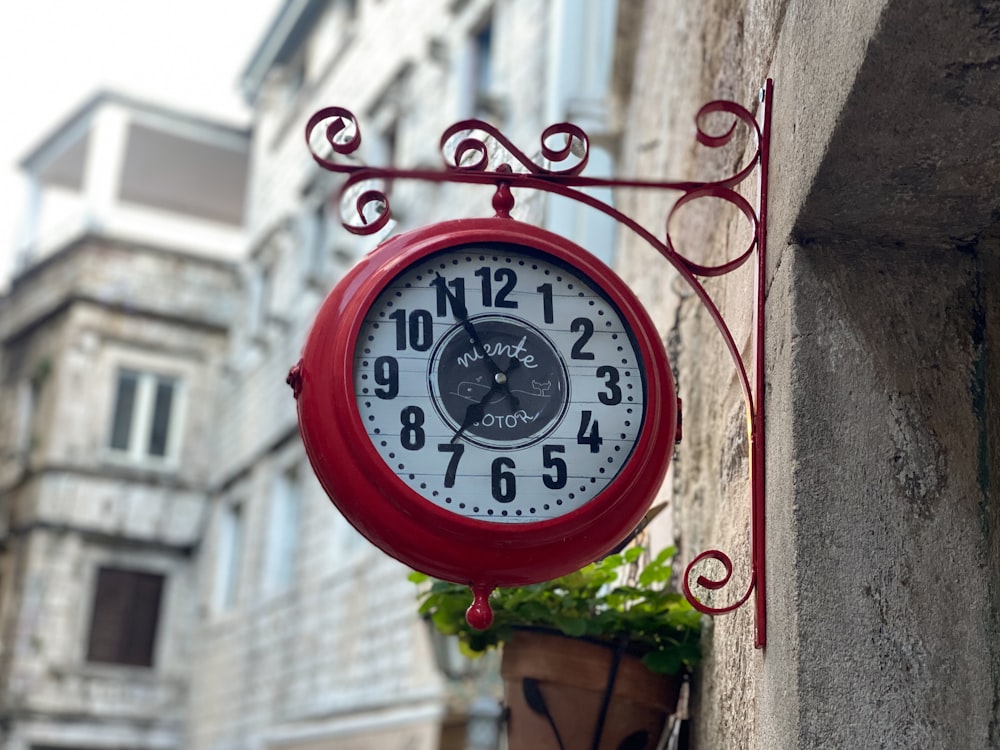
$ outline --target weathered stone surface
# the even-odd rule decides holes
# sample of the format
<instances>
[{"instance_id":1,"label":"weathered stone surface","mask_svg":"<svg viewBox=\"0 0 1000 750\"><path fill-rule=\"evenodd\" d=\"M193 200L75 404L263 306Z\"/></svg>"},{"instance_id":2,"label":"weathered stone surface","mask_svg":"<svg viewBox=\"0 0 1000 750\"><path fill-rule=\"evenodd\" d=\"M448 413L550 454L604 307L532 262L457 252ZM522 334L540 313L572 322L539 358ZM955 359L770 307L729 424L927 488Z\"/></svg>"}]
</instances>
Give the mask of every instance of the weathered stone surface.
<instances>
[{"instance_id":1,"label":"weathered stone surface","mask_svg":"<svg viewBox=\"0 0 1000 750\"><path fill-rule=\"evenodd\" d=\"M770 179L766 367L768 647L754 653L748 612L715 619L706 635L707 659L700 672L693 707L698 748L913 747L998 747L998 619L996 302L996 206L997 122L996 3L962 2L945 9L919 0L877 3L759 3L736 7L720 2L678 7L646 3L624 154L628 173L684 179L724 173L740 162L738 153L695 148L689 119L700 104L718 96L745 102L767 76L776 80ZM625 235L619 267L657 318L672 354L685 407L685 435L673 467L673 516L687 559L708 547L733 556L738 578L747 548L745 440L732 367L706 314L642 242ZM678 215L670 234L695 261L717 261L739 253L741 228L718 206ZM747 341L751 288L745 277L705 282L741 344ZM669 202L659 195L623 196L620 203L660 237Z\"/></svg>"}]
</instances>

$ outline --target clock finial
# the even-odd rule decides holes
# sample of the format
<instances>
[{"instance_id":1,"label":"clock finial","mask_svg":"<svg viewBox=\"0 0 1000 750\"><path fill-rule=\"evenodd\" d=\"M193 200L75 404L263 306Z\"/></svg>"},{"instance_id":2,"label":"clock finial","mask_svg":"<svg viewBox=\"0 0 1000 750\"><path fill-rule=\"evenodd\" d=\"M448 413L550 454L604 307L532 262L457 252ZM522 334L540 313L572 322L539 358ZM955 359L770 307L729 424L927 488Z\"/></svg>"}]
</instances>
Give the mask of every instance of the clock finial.
<instances>
[{"instance_id":1,"label":"clock finial","mask_svg":"<svg viewBox=\"0 0 1000 750\"><path fill-rule=\"evenodd\" d=\"M489 597L493 590L493 586L479 585L473 585L471 588L473 595L473 601L466 613L466 620L471 627L477 630L484 630L490 627L493 621L493 612L489 603Z\"/></svg>"},{"instance_id":2,"label":"clock finial","mask_svg":"<svg viewBox=\"0 0 1000 750\"><path fill-rule=\"evenodd\" d=\"M504 180L498 180L496 190L492 202L496 218L511 218L511 211L514 207L515 201L508 181ZM512 174L512 169L509 164L503 163L498 166L496 172L503 174Z\"/></svg>"}]
</instances>

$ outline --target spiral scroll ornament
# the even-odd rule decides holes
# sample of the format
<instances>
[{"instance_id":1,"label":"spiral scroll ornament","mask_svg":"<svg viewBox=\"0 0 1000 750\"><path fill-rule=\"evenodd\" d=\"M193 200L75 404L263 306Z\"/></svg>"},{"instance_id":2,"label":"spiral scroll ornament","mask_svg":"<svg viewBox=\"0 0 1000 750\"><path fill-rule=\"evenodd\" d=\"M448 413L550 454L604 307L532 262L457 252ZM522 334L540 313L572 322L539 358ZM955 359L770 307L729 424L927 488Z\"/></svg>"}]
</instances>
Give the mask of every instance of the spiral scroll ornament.
<instances>
[{"instance_id":1,"label":"spiral scroll ornament","mask_svg":"<svg viewBox=\"0 0 1000 750\"><path fill-rule=\"evenodd\" d=\"M512 160L520 169L513 170L536 176L559 177L572 177L580 174L586 166L589 158L589 137L581 128L567 122L549 126L542 134L539 153L551 165L538 164L517 147L496 128L490 124L479 120L464 120L451 125L442 135L440 145L446 167L456 170L486 172L490 163L497 163L496 154L501 151L507 158L502 161L508 165ZM471 155L475 155L474 162L467 159ZM551 167L557 164L560 168Z\"/></svg>"},{"instance_id":2,"label":"spiral scroll ornament","mask_svg":"<svg viewBox=\"0 0 1000 750\"><path fill-rule=\"evenodd\" d=\"M322 169L346 176L339 193L343 227L354 234L373 234L383 229L392 217L387 188L396 180L481 184L495 186L494 206L498 216L508 216L513 203L511 188L538 190L564 196L604 213L645 240L677 271L709 313L729 352L744 397L748 429L751 554L748 589L725 605L710 605L700 600L693 588L723 592L733 581L734 562L721 550L703 551L688 564L682 583L685 595L700 612L713 615L734 611L754 596L756 612L756 646L765 644L764 553L764 495L763 322L767 191L772 83L769 79L761 90L757 115L734 101L716 100L703 105L695 115L695 140L711 150L737 144L737 133L747 133L751 145L733 172L719 179L703 181L669 181L587 177L583 173L589 160L590 140L584 129L570 123L551 124L541 135L537 161L520 149L492 124L473 118L454 123L442 133L439 144L443 165L441 169L406 169L365 166L355 159L362 142L361 126L352 112L337 106L321 109L308 120L304 134L312 157ZM732 206L749 224L751 240L737 256L713 265L699 264L684 254L671 233L671 224L681 208L706 199L720 200ZM721 313L700 280L732 272L755 260L755 291L753 337L749 366ZM657 190L675 194L666 211L662 238L619 210L587 193L586 188ZM719 578L697 573L710 560L725 570ZM739 189L756 175L756 200L752 203Z\"/></svg>"}]
</instances>

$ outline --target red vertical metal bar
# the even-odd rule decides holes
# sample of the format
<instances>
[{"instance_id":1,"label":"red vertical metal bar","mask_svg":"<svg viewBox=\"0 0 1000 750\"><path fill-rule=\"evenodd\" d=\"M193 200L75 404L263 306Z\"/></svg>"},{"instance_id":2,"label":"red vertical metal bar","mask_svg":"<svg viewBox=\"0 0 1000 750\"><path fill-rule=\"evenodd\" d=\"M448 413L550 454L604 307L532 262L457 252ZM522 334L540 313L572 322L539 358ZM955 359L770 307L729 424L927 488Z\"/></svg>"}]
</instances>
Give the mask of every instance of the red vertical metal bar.
<instances>
[{"instance_id":1,"label":"red vertical metal bar","mask_svg":"<svg viewBox=\"0 0 1000 750\"><path fill-rule=\"evenodd\" d=\"M767 275L766 256L766 240L770 123L774 81L768 79L761 91L760 113L761 118L760 163L758 187L757 265L756 269L754 323L755 336L754 349L754 397L751 438L751 495L752 553L755 584L755 646L762 649L766 644L766 617L765 488L765 423L764 419L765 387L765 306Z\"/></svg>"}]
</instances>

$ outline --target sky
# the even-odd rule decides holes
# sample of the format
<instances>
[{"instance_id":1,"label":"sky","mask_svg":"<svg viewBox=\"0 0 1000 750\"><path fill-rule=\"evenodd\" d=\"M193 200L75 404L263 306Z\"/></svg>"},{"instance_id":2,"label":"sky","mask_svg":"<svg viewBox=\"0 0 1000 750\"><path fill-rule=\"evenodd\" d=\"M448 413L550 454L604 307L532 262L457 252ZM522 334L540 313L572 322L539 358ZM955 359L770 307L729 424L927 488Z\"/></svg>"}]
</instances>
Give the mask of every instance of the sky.
<instances>
[{"instance_id":1,"label":"sky","mask_svg":"<svg viewBox=\"0 0 1000 750\"><path fill-rule=\"evenodd\" d=\"M25 201L24 180L17 166L19 160L97 90L111 89L237 125L249 123L249 112L239 95L238 78L281 4L281 0L0 0L0 291L6 288Z\"/></svg>"}]
</instances>

